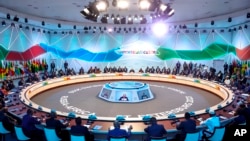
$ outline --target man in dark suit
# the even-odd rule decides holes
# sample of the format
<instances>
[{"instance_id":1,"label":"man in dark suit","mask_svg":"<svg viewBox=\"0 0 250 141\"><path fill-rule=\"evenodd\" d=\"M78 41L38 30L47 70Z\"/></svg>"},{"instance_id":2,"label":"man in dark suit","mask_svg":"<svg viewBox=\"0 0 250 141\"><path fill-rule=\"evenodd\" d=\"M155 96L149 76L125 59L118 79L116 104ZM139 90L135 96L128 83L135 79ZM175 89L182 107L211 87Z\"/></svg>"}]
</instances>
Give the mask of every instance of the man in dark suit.
<instances>
[{"instance_id":1,"label":"man in dark suit","mask_svg":"<svg viewBox=\"0 0 250 141\"><path fill-rule=\"evenodd\" d=\"M62 130L65 129L67 126L68 128L68 123L64 123L64 125L60 120L56 119L57 117L57 116L56 112L52 111L50 114L50 118L46 119L46 126L50 128L55 128L57 136L61 138L62 140L69 141L70 137L69 136L69 132L66 130Z\"/></svg>"},{"instance_id":2,"label":"man in dark suit","mask_svg":"<svg viewBox=\"0 0 250 141\"><path fill-rule=\"evenodd\" d=\"M4 107L2 103L0 103L0 120L2 123L5 129L7 129L7 130L12 132L13 134L14 132L14 125L16 122L17 121L13 118L7 115L7 111L8 111L7 107Z\"/></svg>"},{"instance_id":3,"label":"man in dark suit","mask_svg":"<svg viewBox=\"0 0 250 141\"><path fill-rule=\"evenodd\" d=\"M67 73L68 67L68 62L66 61L65 60L64 65L65 73Z\"/></svg>"},{"instance_id":4,"label":"man in dark suit","mask_svg":"<svg viewBox=\"0 0 250 141\"><path fill-rule=\"evenodd\" d=\"M179 141L183 141L185 139L186 135L186 133L188 133L195 132L196 130L196 124L195 120L194 120L190 118L190 114L191 113L187 112L185 114L185 120L176 124L178 125L176 126L177 130L180 130L181 132L181 133L176 135L178 136L176 137Z\"/></svg>"},{"instance_id":5,"label":"man in dark suit","mask_svg":"<svg viewBox=\"0 0 250 141\"><path fill-rule=\"evenodd\" d=\"M34 113L32 109L28 109L27 112L27 114L23 116L22 121L22 128L25 135L31 138L31 140L37 141L38 140L42 140L40 141L44 140L44 133L43 131L38 129L35 125L37 124L41 124L41 123L37 118L33 116L33 112Z\"/></svg>"},{"instance_id":6,"label":"man in dark suit","mask_svg":"<svg viewBox=\"0 0 250 141\"><path fill-rule=\"evenodd\" d=\"M93 141L94 139L93 135L89 134L91 133L89 132L87 127L83 126L82 125L82 119L79 117L78 116L75 120L76 125L72 126L71 127L70 133L75 134L83 135L85 136L85 140L88 141Z\"/></svg>"},{"instance_id":7,"label":"man in dark suit","mask_svg":"<svg viewBox=\"0 0 250 141\"><path fill-rule=\"evenodd\" d=\"M150 139L150 137L162 137L167 135L167 132L163 125L159 124L157 124L157 121L155 117L152 117L150 120L151 125L144 129L144 130L147 134L148 135L147 140L149 141Z\"/></svg>"},{"instance_id":8,"label":"man in dark suit","mask_svg":"<svg viewBox=\"0 0 250 141\"><path fill-rule=\"evenodd\" d=\"M120 123L118 121L114 121L113 125L114 127L114 129L108 131L107 138L108 141L110 141L110 138L113 137L122 137L129 138L131 134L132 127L131 125L128 129L128 133L126 130L122 129L120 129Z\"/></svg>"},{"instance_id":9,"label":"man in dark suit","mask_svg":"<svg viewBox=\"0 0 250 141\"><path fill-rule=\"evenodd\" d=\"M54 72L55 70L55 65L54 61L52 61L50 67L51 65L51 72Z\"/></svg>"},{"instance_id":10,"label":"man in dark suit","mask_svg":"<svg viewBox=\"0 0 250 141\"><path fill-rule=\"evenodd\" d=\"M47 72L48 70L48 64L46 62L44 65L44 72Z\"/></svg>"}]
</instances>

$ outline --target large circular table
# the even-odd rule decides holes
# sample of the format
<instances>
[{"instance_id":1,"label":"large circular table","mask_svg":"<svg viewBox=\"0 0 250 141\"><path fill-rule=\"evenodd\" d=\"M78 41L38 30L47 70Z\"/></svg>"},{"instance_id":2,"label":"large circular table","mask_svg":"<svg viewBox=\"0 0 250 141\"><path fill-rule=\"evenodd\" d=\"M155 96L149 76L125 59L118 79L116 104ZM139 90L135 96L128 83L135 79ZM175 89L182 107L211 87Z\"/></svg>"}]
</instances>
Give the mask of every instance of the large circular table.
<instances>
[{"instance_id":1,"label":"large circular table","mask_svg":"<svg viewBox=\"0 0 250 141\"><path fill-rule=\"evenodd\" d=\"M139 134L144 134L143 129L147 126L144 121L144 117L150 116L154 116L158 119L159 123L164 125L166 129L171 130L175 133L175 126L173 123L176 119L183 120L184 115L184 111L181 108L191 111L188 109L193 101L193 99L187 96L185 99L184 104L177 107L173 107L173 110L162 111L157 113L147 113L137 114L133 115L124 113L122 114L116 115L117 113L110 116L104 115L100 115L94 111L83 111L79 110L79 108L71 106L65 97L60 99L61 105L68 108L70 107L71 112L61 111L52 107L45 107L48 105L40 105L33 101L36 97L52 90L57 89L74 86L75 85L86 85L93 83L101 83L121 81L129 81L148 82L150 86L157 87L157 86L153 86L153 83L171 84L164 87L171 90L180 95L185 95L185 92L178 89L173 88L171 85L183 86L187 87L191 87L195 89L201 89L209 94L214 96L219 97L220 100L213 105L209 107L202 109L198 109L191 112L197 117L196 119L208 117L207 110L214 110L221 116L222 123L233 116L223 110L234 102L235 97L231 90L223 86L216 83L204 80L199 79L180 76L167 75L155 74L133 74L121 73L117 74L101 74L81 75L57 78L44 81L38 82L23 89L19 97L22 103L28 107L36 109L42 113L49 113L53 110L56 110L57 114L62 117L75 116L79 116L83 119L87 120L94 115L96 118L93 123L91 128L100 127L100 130L93 130L93 132L98 133L106 133L114 120L116 120L118 116L123 116L124 120L124 126L133 125L133 132ZM81 90L76 88L68 92L76 94ZM17 114L19 112L15 111L12 113L21 116L24 114ZM158 90L161 89L165 86L158 86ZM91 85L97 89L98 85ZM141 104L145 104L150 101L139 103ZM197 119L197 125L199 125L199 121ZM103 85L99 85L100 89ZM95 98L98 98L97 93ZM84 89L87 87L81 87ZM157 100L157 94L155 98ZM182 110L183 112L179 112ZM102 107L101 105L98 106Z\"/></svg>"}]
</instances>

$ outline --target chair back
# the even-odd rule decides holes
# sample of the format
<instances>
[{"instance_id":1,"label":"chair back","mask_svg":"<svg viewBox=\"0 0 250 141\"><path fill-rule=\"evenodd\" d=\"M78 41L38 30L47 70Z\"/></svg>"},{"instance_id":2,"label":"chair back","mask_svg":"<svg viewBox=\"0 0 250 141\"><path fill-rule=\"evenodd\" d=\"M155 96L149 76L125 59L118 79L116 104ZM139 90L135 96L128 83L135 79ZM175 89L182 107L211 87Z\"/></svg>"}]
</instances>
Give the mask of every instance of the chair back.
<instances>
[{"instance_id":1,"label":"chair back","mask_svg":"<svg viewBox=\"0 0 250 141\"><path fill-rule=\"evenodd\" d=\"M162 136L164 137L150 137L150 141L167 141L167 136Z\"/></svg>"},{"instance_id":2,"label":"chair back","mask_svg":"<svg viewBox=\"0 0 250 141\"><path fill-rule=\"evenodd\" d=\"M246 125L246 122L242 123L237 125Z\"/></svg>"},{"instance_id":3,"label":"chair back","mask_svg":"<svg viewBox=\"0 0 250 141\"><path fill-rule=\"evenodd\" d=\"M207 139L210 141L222 141L224 136L225 131L225 127L221 126L223 127L215 127L214 130L213 134Z\"/></svg>"},{"instance_id":4,"label":"chair back","mask_svg":"<svg viewBox=\"0 0 250 141\"><path fill-rule=\"evenodd\" d=\"M57 136L55 128L50 128L45 126L44 129L45 136L47 141L59 141L62 139Z\"/></svg>"},{"instance_id":5,"label":"chair back","mask_svg":"<svg viewBox=\"0 0 250 141\"><path fill-rule=\"evenodd\" d=\"M70 140L73 141L85 141L85 136L81 134L78 134L70 133Z\"/></svg>"},{"instance_id":6,"label":"chair back","mask_svg":"<svg viewBox=\"0 0 250 141\"><path fill-rule=\"evenodd\" d=\"M0 134L7 134L11 132L7 130L3 125L2 121L0 121Z\"/></svg>"},{"instance_id":7,"label":"chair back","mask_svg":"<svg viewBox=\"0 0 250 141\"><path fill-rule=\"evenodd\" d=\"M126 141L128 139L126 137L122 136L112 136L114 137L110 137L110 141Z\"/></svg>"},{"instance_id":8,"label":"chair back","mask_svg":"<svg viewBox=\"0 0 250 141\"><path fill-rule=\"evenodd\" d=\"M184 141L199 141L199 139L200 131L195 131L197 132L186 133L186 136Z\"/></svg>"},{"instance_id":9,"label":"chair back","mask_svg":"<svg viewBox=\"0 0 250 141\"><path fill-rule=\"evenodd\" d=\"M22 127L19 125L15 125L14 127L16 135L18 140L23 141L31 139L30 138L26 136L23 132Z\"/></svg>"}]
</instances>

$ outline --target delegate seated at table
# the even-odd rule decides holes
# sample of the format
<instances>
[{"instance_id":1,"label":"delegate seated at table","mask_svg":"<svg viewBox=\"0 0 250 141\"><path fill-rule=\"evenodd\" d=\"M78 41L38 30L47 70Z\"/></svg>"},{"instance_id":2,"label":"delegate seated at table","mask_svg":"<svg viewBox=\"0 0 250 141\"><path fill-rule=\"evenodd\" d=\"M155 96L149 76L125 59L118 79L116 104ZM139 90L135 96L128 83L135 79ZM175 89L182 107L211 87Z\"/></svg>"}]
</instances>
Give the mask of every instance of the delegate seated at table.
<instances>
[{"instance_id":1,"label":"delegate seated at table","mask_svg":"<svg viewBox=\"0 0 250 141\"><path fill-rule=\"evenodd\" d=\"M110 138L115 137L122 137L129 138L131 134L132 126L130 125L127 132L125 129L121 129L120 126L120 125L119 121L114 121L113 125L114 127L114 129L108 131L107 138L108 141L110 141Z\"/></svg>"},{"instance_id":2,"label":"delegate seated at table","mask_svg":"<svg viewBox=\"0 0 250 141\"><path fill-rule=\"evenodd\" d=\"M85 137L86 141L92 141L94 140L94 136L89 132L88 128L82 125L82 119L80 117L76 117L78 118L75 118L75 121L76 125L72 126L71 125L70 133L74 134L83 135Z\"/></svg>"}]
</instances>

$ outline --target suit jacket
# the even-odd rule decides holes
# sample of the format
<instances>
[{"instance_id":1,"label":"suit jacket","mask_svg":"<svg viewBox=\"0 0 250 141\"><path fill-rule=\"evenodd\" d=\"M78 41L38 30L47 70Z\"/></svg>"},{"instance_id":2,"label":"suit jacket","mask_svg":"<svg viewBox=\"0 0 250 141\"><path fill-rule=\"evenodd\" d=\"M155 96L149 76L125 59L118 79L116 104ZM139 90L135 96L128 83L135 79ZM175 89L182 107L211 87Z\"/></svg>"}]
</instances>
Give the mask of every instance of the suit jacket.
<instances>
[{"instance_id":1,"label":"suit jacket","mask_svg":"<svg viewBox=\"0 0 250 141\"><path fill-rule=\"evenodd\" d=\"M112 130L109 130L107 137L107 140L109 141L110 139L110 137L124 137L128 138L130 136L130 132L127 132L126 130L118 128L116 128Z\"/></svg>"},{"instance_id":2,"label":"suit jacket","mask_svg":"<svg viewBox=\"0 0 250 141\"><path fill-rule=\"evenodd\" d=\"M40 123L36 118L31 115L25 114L27 115L23 116L22 121L22 127L23 131L26 136L31 137L33 133L37 131L38 130L35 126L35 124L40 124Z\"/></svg>"},{"instance_id":3,"label":"suit jacket","mask_svg":"<svg viewBox=\"0 0 250 141\"><path fill-rule=\"evenodd\" d=\"M59 137L61 137L61 131L62 129L67 127L67 126L61 123L58 119L50 118L46 120L46 126L50 128L55 128L56 132Z\"/></svg>"},{"instance_id":4,"label":"suit jacket","mask_svg":"<svg viewBox=\"0 0 250 141\"><path fill-rule=\"evenodd\" d=\"M161 137L167 134L167 132L163 125L157 124L153 124L151 125L144 129L144 130L148 135L147 141L148 140L150 140L150 137Z\"/></svg>"},{"instance_id":5,"label":"suit jacket","mask_svg":"<svg viewBox=\"0 0 250 141\"><path fill-rule=\"evenodd\" d=\"M90 132L89 132L87 127L80 125L74 125L76 126L71 126L71 128L70 132L74 134L80 134L85 136L85 138L87 141L90 140Z\"/></svg>"},{"instance_id":6,"label":"suit jacket","mask_svg":"<svg viewBox=\"0 0 250 141\"><path fill-rule=\"evenodd\" d=\"M185 139L186 135L186 133L195 132L196 130L196 124L195 120L191 119L186 119L188 120L183 121L178 125L177 125L176 129L181 131L180 137L179 141L180 139L181 141Z\"/></svg>"},{"instance_id":7,"label":"suit jacket","mask_svg":"<svg viewBox=\"0 0 250 141\"><path fill-rule=\"evenodd\" d=\"M177 130L182 130L180 131L184 134L191 132L195 132L196 128L196 122L195 121L191 119L186 119L188 120L182 121L177 127L176 126Z\"/></svg>"},{"instance_id":8,"label":"suit jacket","mask_svg":"<svg viewBox=\"0 0 250 141\"><path fill-rule=\"evenodd\" d=\"M35 118L30 115L27 115L27 114L23 117L22 122L22 128L27 131L37 130L37 127L36 129L35 124L40 124L40 122Z\"/></svg>"}]
</instances>

